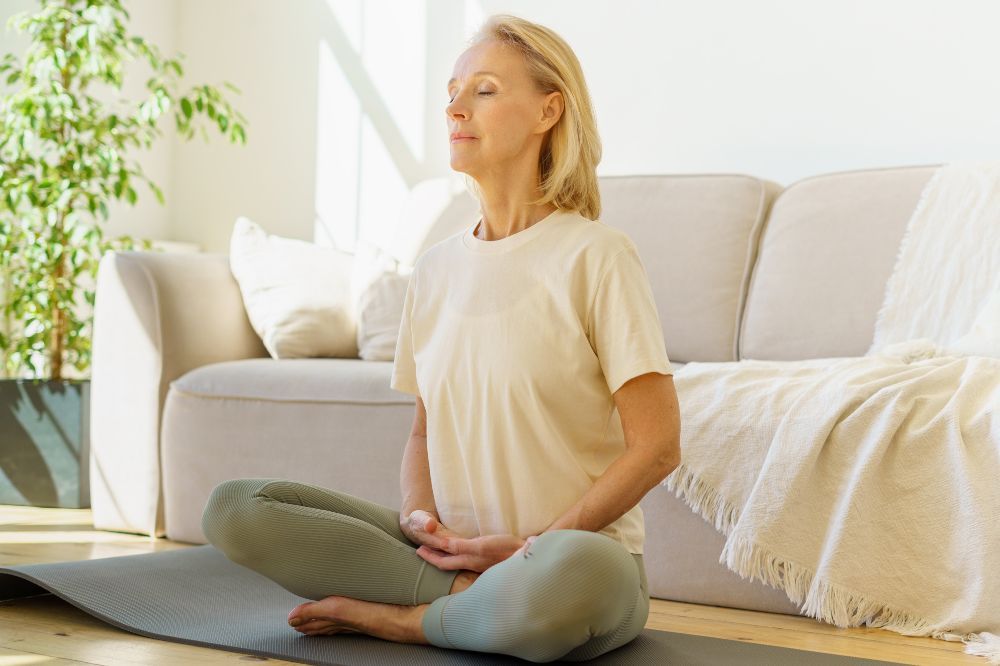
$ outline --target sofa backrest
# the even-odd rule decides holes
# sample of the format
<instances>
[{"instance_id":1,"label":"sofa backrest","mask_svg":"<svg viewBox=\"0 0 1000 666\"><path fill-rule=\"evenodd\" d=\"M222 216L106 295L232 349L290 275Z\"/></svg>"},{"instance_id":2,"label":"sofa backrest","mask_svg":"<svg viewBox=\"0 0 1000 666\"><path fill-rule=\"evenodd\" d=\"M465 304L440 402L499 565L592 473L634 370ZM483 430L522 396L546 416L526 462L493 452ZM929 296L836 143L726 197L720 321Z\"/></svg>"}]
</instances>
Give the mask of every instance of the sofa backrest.
<instances>
[{"instance_id":1,"label":"sofa backrest","mask_svg":"<svg viewBox=\"0 0 1000 666\"><path fill-rule=\"evenodd\" d=\"M929 165L859 170L827 174L803 179L785 187L775 200L761 235L740 331L739 359L786 360L864 355L873 340L875 323L906 227L924 186L939 165Z\"/></svg>"},{"instance_id":2,"label":"sofa backrest","mask_svg":"<svg viewBox=\"0 0 1000 666\"><path fill-rule=\"evenodd\" d=\"M758 238L769 208L781 186L773 182L741 174L683 174L678 175L608 176L598 178L602 201L601 221L625 231L636 244L652 286L664 334L667 353L672 362L709 361L737 361L739 323L755 257Z\"/></svg>"},{"instance_id":3,"label":"sofa backrest","mask_svg":"<svg viewBox=\"0 0 1000 666\"><path fill-rule=\"evenodd\" d=\"M600 221L626 231L635 242L651 282L670 360L677 363L754 359L783 360L864 355L873 339L875 321L903 234L925 184L940 164L843 171L806 178L787 186L745 174L688 174L601 176L598 180L602 198ZM452 176L427 183L405 206L392 249L402 264L411 264L430 245L469 226L478 216L478 203Z\"/></svg>"}]
</instances>

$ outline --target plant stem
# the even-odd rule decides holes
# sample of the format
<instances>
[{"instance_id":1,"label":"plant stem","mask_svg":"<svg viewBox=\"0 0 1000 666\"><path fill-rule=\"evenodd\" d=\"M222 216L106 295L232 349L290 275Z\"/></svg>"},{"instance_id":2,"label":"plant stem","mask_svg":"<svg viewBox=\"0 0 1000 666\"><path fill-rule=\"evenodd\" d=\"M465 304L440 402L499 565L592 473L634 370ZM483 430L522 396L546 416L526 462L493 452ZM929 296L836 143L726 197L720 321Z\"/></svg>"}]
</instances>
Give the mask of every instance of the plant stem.
<instances>
[{"instance_id":1,"label":"plant stem","mask_svg":"<svg viewBox=\"0 0 1000 666\"><path fill-rule=\"evenodd\" d=\"M50 293L51 320L52 324L49 353L50 379L57 380L62 379L62 360L64 348L63 344L66 332L65 314L59 303L59 288L64 275L65 265L65 255L60 253L53 275L52 287ZM65 240L63 236L63 228L66 215L66 210L59 210L57 222L54 232L57 241L61 247L65 247ZM70 74L67 65L61 69L63 89L68 95L70 84ZM68 46L68 25L64 25L61 35L61 42L64 54ZM62 145L67 146L68 134L64 115L60 128L60 134L63 140ZM67 10L72 10L72 2L67 2L66 6ZM66 165L67 155L61 166Z\"/></svg>"}]
</instances>

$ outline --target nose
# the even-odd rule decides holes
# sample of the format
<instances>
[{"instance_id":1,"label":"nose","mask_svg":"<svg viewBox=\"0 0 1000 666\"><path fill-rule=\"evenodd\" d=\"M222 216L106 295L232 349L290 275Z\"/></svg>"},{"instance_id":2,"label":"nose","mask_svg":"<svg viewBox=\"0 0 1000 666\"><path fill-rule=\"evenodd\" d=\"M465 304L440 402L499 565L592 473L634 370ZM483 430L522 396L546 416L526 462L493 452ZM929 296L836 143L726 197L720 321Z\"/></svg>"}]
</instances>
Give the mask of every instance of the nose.
<instances>
[{"instance_id":1,"label":"nose","mask_svg":"<svg viewBox=\"0 0 1000 666\"><path fill-rule=\"evenodd\" d=\"M467 109L460 103L458 95L455 99L448 103L445 108L446 118L451 119L459 119L468 120L468 114Z\"/></svg>"}]
</instances>

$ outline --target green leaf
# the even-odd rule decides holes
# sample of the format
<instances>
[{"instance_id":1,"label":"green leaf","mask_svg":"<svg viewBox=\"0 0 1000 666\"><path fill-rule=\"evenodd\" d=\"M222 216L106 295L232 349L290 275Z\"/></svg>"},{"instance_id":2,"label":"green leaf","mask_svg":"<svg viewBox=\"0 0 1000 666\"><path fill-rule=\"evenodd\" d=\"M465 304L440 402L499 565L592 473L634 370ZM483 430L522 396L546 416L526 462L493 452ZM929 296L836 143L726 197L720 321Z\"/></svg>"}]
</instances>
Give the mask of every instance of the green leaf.
<instances>
[{"instance_id":1,"label":"green leaf","mask_svg":"<svg viewBox=\"0 0 1000 666\"><path fill-rule=\"evenodd\" d=\"M186 98L182 98L180 103L182 111L187 118L191 118L193 112L191 102Z\"/></svg>"}]
</instances>

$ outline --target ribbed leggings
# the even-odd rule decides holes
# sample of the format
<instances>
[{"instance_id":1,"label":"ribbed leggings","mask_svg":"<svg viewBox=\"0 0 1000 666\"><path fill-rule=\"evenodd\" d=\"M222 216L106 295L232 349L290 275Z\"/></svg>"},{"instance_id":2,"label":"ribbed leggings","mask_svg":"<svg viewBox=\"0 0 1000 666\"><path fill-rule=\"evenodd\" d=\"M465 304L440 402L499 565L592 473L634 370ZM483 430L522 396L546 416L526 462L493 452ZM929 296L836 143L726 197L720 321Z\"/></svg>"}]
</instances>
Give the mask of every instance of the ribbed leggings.
<instances>
[{"instance_id":1,"label":"ribbed leggings","mask_svg":"<svg viewBox=\"0 0 1000 666\"><path fill-rule=\"evenodd\" d=\"M428 641L435 646L509 655L535 662L588 660L628 643L642 631L648 616L649 598L642 554L630 554L619 542L596 532L568 529L542 533L529 548L529 557L513 556L487 569L464 591L448 594L458 570L441 570L415 554L417 546L399 528L399 512L351 495L300 482L265 478L245 478L228 480L215 487L203 511L202 528L207 539L233 561L266 576L300 597L317 600L333 595L400 605L430 604L421 624Z\"/></svg>"}]
</instances>

